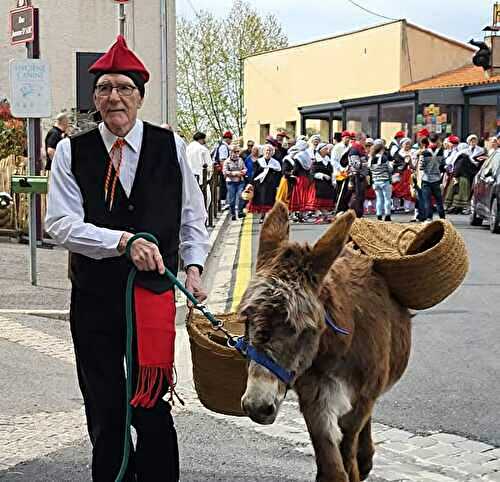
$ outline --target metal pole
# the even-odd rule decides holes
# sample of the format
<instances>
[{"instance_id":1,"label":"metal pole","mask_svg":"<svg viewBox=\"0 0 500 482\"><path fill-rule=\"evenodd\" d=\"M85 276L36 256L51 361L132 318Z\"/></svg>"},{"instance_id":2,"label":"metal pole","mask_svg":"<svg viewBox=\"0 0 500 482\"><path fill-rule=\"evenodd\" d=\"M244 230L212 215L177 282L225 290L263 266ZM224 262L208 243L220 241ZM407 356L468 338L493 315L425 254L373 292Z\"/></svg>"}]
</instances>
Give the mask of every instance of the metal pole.
<instances>
[{"instance_id":1,"label":"metal pole","mask_svg":"<svg viewBox=\"0 0 500 482\"><path fill-rule=\"evenodd\" d=\"M31 284L35 286L37 285L36 254L36 246L37 242L36 233L36 201L35 194L29 194L29 237L30 259L30 272ZM27 127L28 153L28 176L35 175L36 171L35 134L35 118L28 118ZM27 43L27 58L33 58L33 43Z\"/></svg>"},{"instance_id":2,"label":"metal pole","mask_svg":"<svg viewBox=\"0 0 500 482\"><path fill-rule=\"evenodd\" d=\"M167 38L166 15L166 0L160 0L160 48L161 60L160 83L161 81L160 90L161 114L161 123L167 123Z\"/></svg>"},{"instance_id":3,"label":"metal pole","mask_svg":"<svg viewBox=\"0 0 500 482\"><path fill-rule=\"evenodd\" d=\"M166 27L166 77L167 81L166 92L166 104L167 122L175 129L177 126L177 98L176 75L177 70L176 65L176 5L175 0L166 0L166 19L165 23Z\"/></svg>"},{"instance_id":4,"label":"metal pole","mask_svg":"<svg viewBox=\"0 0 500 482\"><path fill-rule=\"evenodd\" d=\"M125 4L120 3L119 6L119 29L120 35L125 35L125 23L126 19L125 10Z\"/></svg>"}]
</instances>

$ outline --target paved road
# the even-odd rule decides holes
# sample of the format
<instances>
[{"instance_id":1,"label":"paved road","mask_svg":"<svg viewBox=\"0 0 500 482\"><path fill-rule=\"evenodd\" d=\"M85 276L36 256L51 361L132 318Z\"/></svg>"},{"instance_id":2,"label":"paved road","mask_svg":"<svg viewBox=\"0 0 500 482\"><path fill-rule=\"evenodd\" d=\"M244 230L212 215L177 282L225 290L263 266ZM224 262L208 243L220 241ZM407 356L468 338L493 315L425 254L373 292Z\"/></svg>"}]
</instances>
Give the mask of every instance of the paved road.
<instances>
[{"instance_id":1,"label":"paved road","mask_svg":"<svg viewBox=\"0 0 500 482\"><path fill-rule=\"evenodd\" d=\"M379 405L375 435L377 446L374 471L368 482L408 481L447 482L500 481L500 450L492 446L499 445L495 403L499 395L493 374L500 367L491 346L498 338L494 332L495 314L494 272L498 269L497 261L487 257L495 252L494 239L487 231L464 228L464 235L473 249L473 269L462 289L465 293L416 318L414 352L411 365L404 379ZM89 450L81 399L75 380L73 356L67 322L20 314L0 314L0 384L3 388L0 403L0 480L38 482L89 481ZM261 427L244 418L216 416L201 407L190 387L191 370L188 341L184 330L179 326L177 369L182 382L180 390L187 403L185 408L174 408L179 435L182 461L182 481L195 482L213 481L309 481L314 479L315 466L307 433L292 393L274 426ZM238 278L242 252L240 222L232 224L219 241L219 250L212 254L212 264L207 270L206 284L211 288L210 306L215 310L225 310L232 304L227 298ZM48 288L15 287L16 277L10 280L13 293L25 290L26 304L32 307L64 308L67 294L67 286L58 286L44 270ZM316 238L326 227L293 226L292 238L302 240ZM55 249L46 256L60 277L65 265L65 252ZM23 297L9 298L9 307L18 308L23 304ZM255 245L259 225L248 225ZM183 325L184 312L179 309L178 325ZM49 296L62 305L51 306ZM471 438L492 444L472 442ZM470 330L461 329L472 323ZM17 252L19 247L9 246Z\"/></svg>"},{"instance_id":2,"label":"paved road","mask_svg":"<svg viewBox=\"0 0 500 482\"><path fill-rule=\"evenodd\" d=\"M498 414L498 401L500 397L500 384L497 377L500 372L500 334L499 330L500 308L500 236L491 234L486 227L471 227L464 216L455 216L452 220L464 237L469 251L471 267L469 273L461 287L449 298L434 308L419 312L414 320L412 355L408 369L403 378L376 406L376 419L380 422L414 432L442 431L461 435L495 445L500 445L500 418ZM291 239L301 242L314 242L328 226L292 223ZM252 255L255 260L260 225L254 223ZM406 221L405 217L399 215L397 221Z\"/></svg>"}]
</instances>

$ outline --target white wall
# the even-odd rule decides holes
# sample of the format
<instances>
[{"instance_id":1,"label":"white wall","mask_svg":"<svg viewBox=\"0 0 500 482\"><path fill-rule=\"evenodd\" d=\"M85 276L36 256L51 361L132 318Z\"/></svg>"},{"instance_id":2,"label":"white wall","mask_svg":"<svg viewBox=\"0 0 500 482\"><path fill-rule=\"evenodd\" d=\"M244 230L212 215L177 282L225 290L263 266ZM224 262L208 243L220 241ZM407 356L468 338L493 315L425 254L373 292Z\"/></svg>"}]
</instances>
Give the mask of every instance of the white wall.
<instances>
[{"instance_id":1,"label":"white wall","mask_svg":"<svg viewBox=\"0 0 500 482\"><path fill-rule=\"evenodd\" d=\"M118 32L118 5L111 0L33 0L33 5L40 9L40 32L41 58L48 60L51 66L53 106L53 116L63 109L76 108L76 52L105 52L114 41ZM160 82L161 55L160 50L160 0L134 1L126 7L127 17L126 37L129 47L136 52L151 73L151 78L146 87L146 99L140 115L143 119L157 123L161 123ZM8 11L15 6L15 0L0 0L0 97L9 97L8 63L11 58L26 58L26 50L24 46L11 46L9 36ZM44 125L50 124L52 120L44 120Z\"/></svg>"}]
</instances>

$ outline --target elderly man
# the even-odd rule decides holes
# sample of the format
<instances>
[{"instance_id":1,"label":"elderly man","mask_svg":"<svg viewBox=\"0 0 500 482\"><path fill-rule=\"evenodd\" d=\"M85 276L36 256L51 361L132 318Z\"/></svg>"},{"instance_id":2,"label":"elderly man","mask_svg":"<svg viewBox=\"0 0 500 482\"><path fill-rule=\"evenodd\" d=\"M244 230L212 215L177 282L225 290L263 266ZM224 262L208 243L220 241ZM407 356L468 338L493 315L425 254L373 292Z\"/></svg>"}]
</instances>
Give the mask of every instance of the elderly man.
<instances>
[{"instance_id":1,"label":"elderly man","mask_svg":"<svg viewBox=\"0 0 500 482\"><path fill-rule=\"evenodd\" d=\"M212 165L210 153L206 145L206 134L201 132L196 132L193 136L193 141L187 146L186 153L188 163L199 184L203 183L202 182L203 167L208 167L211 174L212 169Z\"/></svg>"},{"instance_id":2,"label":"elderly man","mask_svg":"<svg viewBox=\"0 0 500 482\"><path fill-rule=\"evenodd\" d=\"M72 285L70 319L79 382L84 400L90 437L93 446L92 477L95 482L110 482L116 479L129 438L125 436L126 400L133 408L132 422L137 434L137 444L132 450L123 481L177 481L179 477L177 438L169 405L163 398L172 383L175 330L175 304L172 285L164 275L165 267L176 274L179 252L187 271L186 287L200 300L206 297L201 280L201 272L207 255L208 235L205 226L206 215L201 192L189 167L180 140L170 131L139 120L137 114L142 105L149 74L140 60L127 47L123 37L119 36L115 44L88 70L94 74L94 102L104 121L98 127L60 142L54 158L46 221L47 230L53 238L71 251L71 277ZM124 364L126 320L125 309L126 281L133 262L138 271L133 297L134 316L133 372L127 373L138 389L131 401L126 398ZM158 240L159 245L133 235L142 232L152 233ZM124 254L127 249L131 262Z\"/></svg>"},{"instance_id":3,"label":"elderly man","mask_svg":"<svg viewBox=\"0 0 500 482\"><path fill-rule=\"evenodd\" d=\"M46 162L45 168L47 171L51 170L51 166L56 150L57 144L66 136L69 125L69 119L66 113L63 112L57 115L55 124L48 132L45 138L45 142Z\"/></svg>"}]
</instances>

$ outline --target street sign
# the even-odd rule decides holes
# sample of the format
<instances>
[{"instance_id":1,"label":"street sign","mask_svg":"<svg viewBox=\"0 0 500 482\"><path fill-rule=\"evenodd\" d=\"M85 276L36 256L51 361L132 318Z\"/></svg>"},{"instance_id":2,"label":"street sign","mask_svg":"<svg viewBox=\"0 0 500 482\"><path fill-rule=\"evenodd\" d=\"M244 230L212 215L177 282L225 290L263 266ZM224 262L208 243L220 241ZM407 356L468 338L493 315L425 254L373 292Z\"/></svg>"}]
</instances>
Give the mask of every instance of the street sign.
<instances>
[{"instance_id":1,"label":"street sign","mask_svg":"<svg viewBox=\"0 0 500 482\"><path fill-rule=\"evenodd\" d=\"M27 7L10 11L10 30L11 44L14 45L22 43L33 42L34 38L34 7Z\"/></svg>"},{"instance_id":2,"label":"street sign","mask_svg":"<svg viewBox=\"0 0 500 482\"><path fill-rule=\"evenodd\" d=\"M127 4L131 2L128 0L114 0L115 3L123 4Z\"/></svg>"},{"instance_id":3,"label":"street sign","mask_svg":"<svg viewBox=\"0 0 500 482\"><path fill-rule=\"evenodd\" d=\"M10 81L10 101L12 114L16 117L25 118L46 118L51 116L51 97L50 68L48 62L40 59L25 59L21 60L11 60L9 65Z\"/></svg>"}]
</instances>

